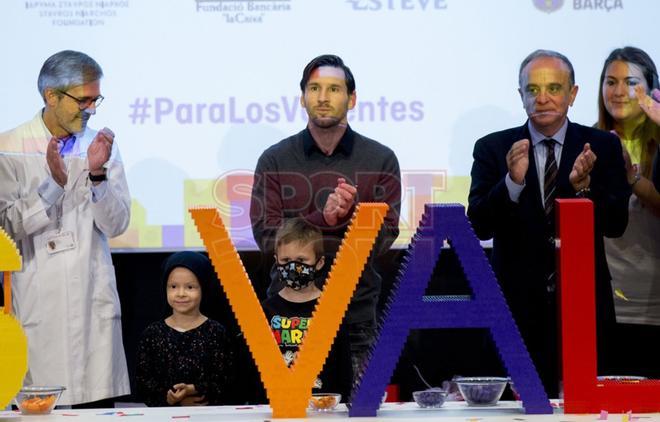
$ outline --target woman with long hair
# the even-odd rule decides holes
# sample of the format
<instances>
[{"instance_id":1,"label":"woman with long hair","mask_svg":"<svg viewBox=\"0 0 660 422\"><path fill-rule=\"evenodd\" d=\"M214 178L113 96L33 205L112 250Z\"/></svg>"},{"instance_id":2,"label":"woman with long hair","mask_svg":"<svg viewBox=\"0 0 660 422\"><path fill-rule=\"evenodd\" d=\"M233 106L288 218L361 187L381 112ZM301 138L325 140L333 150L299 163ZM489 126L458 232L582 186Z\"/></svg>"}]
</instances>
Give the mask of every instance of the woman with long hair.
<instances>
[{"instance_id":1,"label":"woman with long hair","mask_svg":"<svg viewBox=\"0 0 660 422\"><path fill-rule=\"evenodd\" d=\"M660 336L660 192L659 146L660 142L660 105L651 95L660 100L660 95L657 69L649 55L639 48L626 47L613 50L605 62L600 78L598 102L599 114L597 127L616 133L622 142L628 179L633 191L629 205L629 223L624 235L619 238L605 238L605 245L608 264L611 272L617 320L617 345L615 369L627 375L639 375L660 378L660 362L648 346Z\"/></svg>"}]
</instances>

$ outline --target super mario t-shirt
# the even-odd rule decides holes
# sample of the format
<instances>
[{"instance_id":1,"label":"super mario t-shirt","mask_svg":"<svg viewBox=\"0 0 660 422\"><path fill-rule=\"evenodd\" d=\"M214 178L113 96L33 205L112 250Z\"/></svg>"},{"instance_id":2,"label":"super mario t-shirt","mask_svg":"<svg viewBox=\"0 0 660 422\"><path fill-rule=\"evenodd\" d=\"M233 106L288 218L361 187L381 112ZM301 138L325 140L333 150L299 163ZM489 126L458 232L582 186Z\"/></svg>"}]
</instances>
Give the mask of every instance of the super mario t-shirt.
<instances>
[{"instance_id":1,"label":"super mario t-shirt","mask_svg":"<svg viewBox=\"0 0 660 422\"><path fill-rule=\"evenodd\" d=\"M315 300L299 303L287 301L278 294L265 300L262 304L273 335L288 366L292 364L301 346L312 321L311 317L318 300ZM328 358L319 377L316 379L315 388L321 391L348 394L351 387L352 375L347 334L344 330L340 328Z\"/></svg>"}]
</instances>

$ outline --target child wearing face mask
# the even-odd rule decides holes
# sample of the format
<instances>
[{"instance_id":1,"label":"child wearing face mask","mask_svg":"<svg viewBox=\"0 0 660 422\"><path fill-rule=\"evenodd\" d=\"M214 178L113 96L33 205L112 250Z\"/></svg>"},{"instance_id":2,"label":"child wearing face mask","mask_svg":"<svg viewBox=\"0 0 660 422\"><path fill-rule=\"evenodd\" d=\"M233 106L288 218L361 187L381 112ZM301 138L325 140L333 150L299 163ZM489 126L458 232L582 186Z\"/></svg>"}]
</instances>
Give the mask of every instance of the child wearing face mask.
<instances>
[{"instance_id":1,"label":"child wearing face mask","mask_svg":"<svg viewBox=\"0 0 660 422\"><path fill-rule=\"evenodd\" d=\"M325 263L322 232L302 218L294 218L285 221L276 234L275 243L275 257L278 276L285 287L276 294L265 300L262 304L273 335L288 366L292 364L309 328L313 311L322 292L315 282L319 277ZM324 367L315 384L314 392L340 393L345 399L350 392L352 381L352 371L350 361L350 351L346 329L340 328Z\"/></svg>"},{"instance_id":2,"label":"child wearing face mask","mask_svg":"<svg viewBox=\"0 0 660 422\"><path fill-rule=\"evenodd\" d=\"M220 287L210 260L204 255L194 252L179 252L170 256L164 264L162 274L162 287L167 296L166 318L149 325L143 333L138 346L136 380L138 394L148 406L197 405L219 405L227 395L230 381L230 369L233 355L223 325L207 316L212 315L220 293Z\"/></svg>"}]
</instances>

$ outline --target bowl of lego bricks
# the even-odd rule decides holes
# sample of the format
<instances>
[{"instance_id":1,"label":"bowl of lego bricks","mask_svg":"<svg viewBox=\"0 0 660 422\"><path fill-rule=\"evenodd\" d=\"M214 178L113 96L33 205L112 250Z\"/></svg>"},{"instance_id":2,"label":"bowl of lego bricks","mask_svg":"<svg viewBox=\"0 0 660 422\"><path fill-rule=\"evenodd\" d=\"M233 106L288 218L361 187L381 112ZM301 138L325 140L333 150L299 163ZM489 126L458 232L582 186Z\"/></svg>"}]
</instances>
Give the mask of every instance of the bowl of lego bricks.
<instances>
[{"instance_id":1,"label":"bowl of lego bricks","mask_svg":"<svg viewBox=\"0 0 660 422\"><path fill-rule=\"evenodd\" d=\"M454 380L458 387L461 394L469 406L493 406L497 404L508 382L508 378L498 377L459 377Z\"/></svg>"},{"instance_id":2,"label":"bowl of lego bricks","mask_svg":"<svg viewBox=\"0 0 660 422\"><path fill-rule=\"evenodd\" d=\"M429 388L429 389L418 391L413 392L413 398L416 403L422 408L437 408L441 407L444 403L447 392L445 390L438 388Z\"/></svg>"},{"instance_id":3,"label":"bowl of lego bricks","mask_svg":"<svg viewBox=\"0 0 660 422\"><path fill-rule=\"evenodd\" d=\"M61 386L31 386L27 387L24 387L20 390L15 399L15 402L18 408L23 415L40 415L49 414L55 406L65 388Z\"/></svg>"},{"instance_id":4,"label":"bowl of lego bricks","mask_svg":"<svg viewBox=\"0 0 660 422\"><path fill-rule=\"evenodd\" d=\"M320 412L325 412L333 410L339 403L341 399L341 394L333 393L314 393L310 401L310 409Z\"/></svg>"}]
</instances>

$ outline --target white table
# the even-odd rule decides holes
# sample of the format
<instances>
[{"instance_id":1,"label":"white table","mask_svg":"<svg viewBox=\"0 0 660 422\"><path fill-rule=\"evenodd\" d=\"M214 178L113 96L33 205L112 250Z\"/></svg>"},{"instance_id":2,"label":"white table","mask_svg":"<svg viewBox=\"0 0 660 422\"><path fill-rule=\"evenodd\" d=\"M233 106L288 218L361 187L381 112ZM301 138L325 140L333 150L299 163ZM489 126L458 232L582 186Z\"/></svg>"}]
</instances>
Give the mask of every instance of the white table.
<instances>
[{"instance_id":1,"label":"white table","mask_svg":"<svg viewBox=\"0 0 660 422\"><path fill-rule=\"evenodd\" d=\"M333 412L319 413L310 410L307 414L309 420L350 420L354 422L368 422L380 420L418 421L422 419L446 422L568 422L598 421L601 415L565 415L558 406L553 415L528 415L523 413L519 402L503 401L496 406L476 408L467 406L465 402L448 402L440 409L421 409L414 403L385 403L381 407L376 418L348 418L348 411L344 404L340 404ZM150 422L155 421L182 422L213 421L254 421L263 422L272 420L270 407L266 405L248 406L145 408L129 408L73 410L55 409L51 415L37 416L22 416L18 413L6 411L0 412L0 421L12 422L17 421L37 422L42 421L77 422L90 421L121 422ZM634 414L632 422L660 422L660 413L653 414ZM606 421L619 422L624 421L624 414L609 414ZM277 419L277 421L301 421L301 419Z\"/></svg>"}]
</instances>

